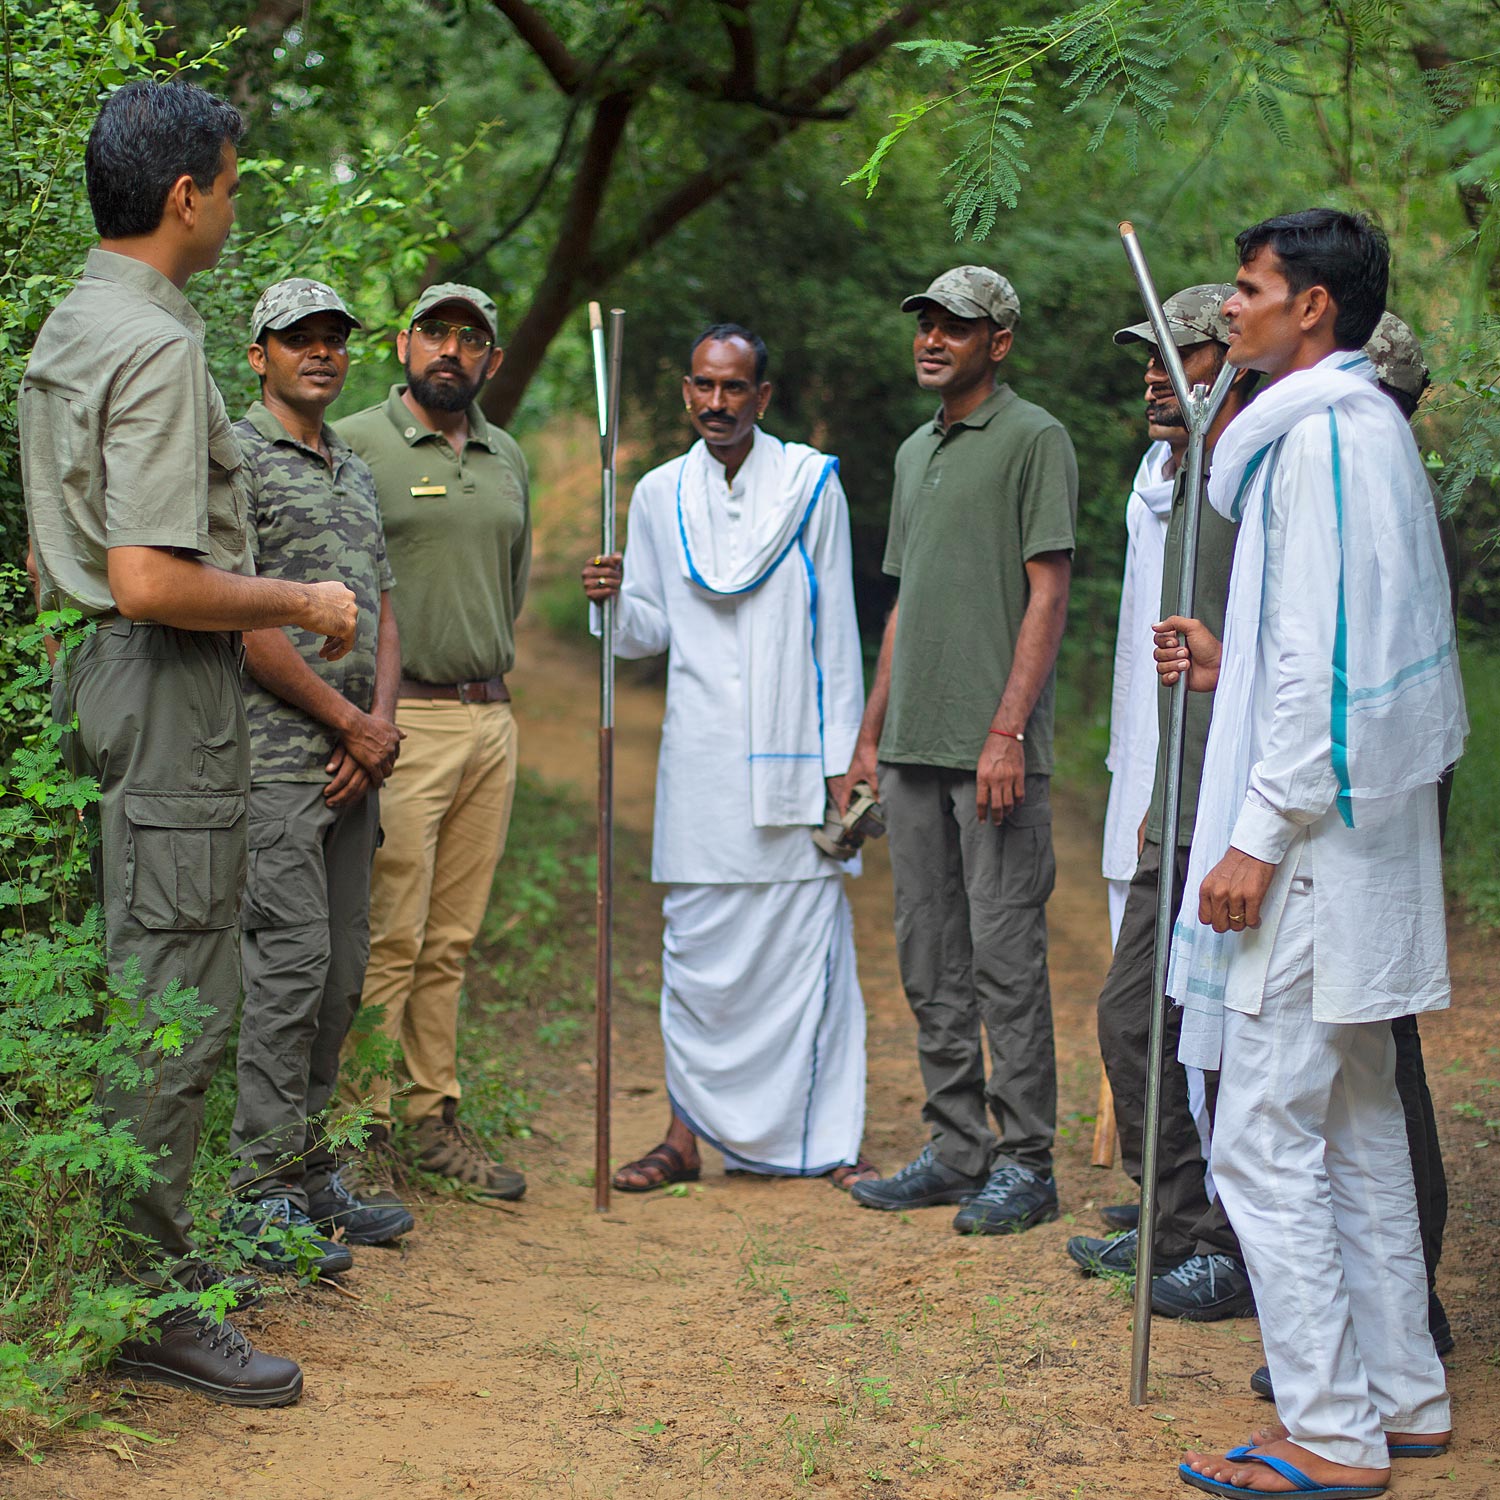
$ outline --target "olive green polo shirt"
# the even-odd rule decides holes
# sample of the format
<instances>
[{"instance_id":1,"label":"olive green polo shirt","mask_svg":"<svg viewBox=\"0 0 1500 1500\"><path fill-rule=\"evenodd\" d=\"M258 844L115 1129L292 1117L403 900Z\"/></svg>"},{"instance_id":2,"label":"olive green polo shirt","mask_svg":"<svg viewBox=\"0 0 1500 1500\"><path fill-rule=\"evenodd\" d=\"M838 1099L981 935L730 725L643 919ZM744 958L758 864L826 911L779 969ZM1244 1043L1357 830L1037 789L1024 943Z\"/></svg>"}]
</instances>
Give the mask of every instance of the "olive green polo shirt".
<instances>
[{"instance_id":1,"label":"olive green polo shirt","mask_svg":"<svg viewBox=\"0 0 1500 1500\"><path fill-rule=\"evenodd\" d=\"M96 249L90 252L81 278L41 327L23 379L19 399L22 472L29 528L46 608L72 607L91 617L115 611L106 558L111 547L153 546L197 554L222 570L253 573L247 530L249 481L227 411L205 363L202 320L182 292L155 269L134 258Z\"/></svg>"},{"instance_id":2,"label":"olive green polo shirt","mask_svg":"<svg viewBox=\"0 0 1500 1500\"><path fill-rule=\"evenodd\" d=\"M311 672L362 711L369 712L374 698L381 596L394 582L386 556L374 483L368 467L326 424L322 434L329 457L295 439L259 400L235 426L252 480L251 534L257 574L306 584L334 578L354 591L358 610L355 639L349 651L333 662L320 656L323 638L299 627L285 627L286 634ZM241 677L251 741L252 781L327 781L325 766L339 741L337 733L263 687L246 668Z\"/></svg>"},{"instance_id":3,"label":"olive green polo shirt","mask_svg":"<svg viewBox=\"0 0 1500 1500\"><path fill-rule=\"evenodd\" d=\"M374 477L390 565L401 586L391 594L399 631L404 676L439 684L483 680L510 671L514 664L514 622L524 597L529 570L531 539L528 467L517 443L472 406L468 410L469 436L460 455L444 436L426 427L404 404L400 385L392 387L386 401L340 421L334 429L367 464Z\"/></svg>"},{"instance_id":4,"label":"olive green polo shirt","mask_svg":"<svg viewBox=\"0 0 1500 1500\"><path fill-rule=\"evenodd\" d=\"M1194 597L1190 613L1222 640L1232 560L1238 527L1219 514L1206 500L1207 476L1199 518ZM1178 844L1186 848L1192 842L1205 748L1213 706L1213 693L1189 692L1186 699ZM1178 470L1165 544L1160 620L1188 611L1178 609L1179 578L1186 527L1185 472ZM1156 773L1146 835L1154 843L1162 842L1163 815L1171 690L1158 688L1158 747Z\"/></svg>"},{"instance_id":5,"label":"olive green polo shirt","mask_svg":"<svg viewBox=\"0 0 1500 1500\"><path fill-rule=\"evenodd\" d=\"M888 709L878 752L882 760L973 771L1005 689L1030 592L1024 563L1043 553L1073 551L1077 498L1077 467L1071 440L1057 419L1002 384L973 413L944 429L940 414L908 437L898 452L884 572L901 580ZM1054 676L1050 672L1026 726L1026 773L1050 774L1053 767Z\"/></svg>"}]
</instances>

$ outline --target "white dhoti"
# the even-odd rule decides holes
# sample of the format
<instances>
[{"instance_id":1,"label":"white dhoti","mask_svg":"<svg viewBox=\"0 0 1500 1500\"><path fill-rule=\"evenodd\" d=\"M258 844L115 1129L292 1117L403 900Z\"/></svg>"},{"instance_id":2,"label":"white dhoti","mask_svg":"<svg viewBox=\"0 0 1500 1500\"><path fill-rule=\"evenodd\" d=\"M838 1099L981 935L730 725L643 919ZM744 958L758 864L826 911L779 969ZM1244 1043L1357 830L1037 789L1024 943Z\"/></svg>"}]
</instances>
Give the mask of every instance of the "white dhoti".
<instances>
[{"instance_id":1,"label":"white dhoti","mask_svg":"<svg viewBox=\"0 0 1500 1500\"><path fill-rule=\"evenodd\" d=\"M1278 1413L1293 1442L1335 1463L1379 1469L1389 1464L1383 1431L1436 1434L1452 1426L1444 1373L1428 1329L1427 1287L1404 1118L1394 1082L1395 1050L1389 1021L1330 1023L1313 1020L1313 883L1302 872L1294 876L1276 934L1259 1015L1227 1009L1212 1161L1219 1192L1239 1236L1256 1297Z\"/></svg>"},{"instance_id":2,"label":"white dhoti","mask_svg":"<svg viewBox=\"0 0 1500 1500\"><path fill-rule=\"evenodd\" d=\"M698 1135L723 1153L727 1168L779 1175L815 1176L857 1159L863 1131L865 1082L865 1014L857 975L851 914L840 876L828 878L759 884L672 885L666 895L661 1014L668 1090L675 1113Z\"/></svg>"}]
</instances>

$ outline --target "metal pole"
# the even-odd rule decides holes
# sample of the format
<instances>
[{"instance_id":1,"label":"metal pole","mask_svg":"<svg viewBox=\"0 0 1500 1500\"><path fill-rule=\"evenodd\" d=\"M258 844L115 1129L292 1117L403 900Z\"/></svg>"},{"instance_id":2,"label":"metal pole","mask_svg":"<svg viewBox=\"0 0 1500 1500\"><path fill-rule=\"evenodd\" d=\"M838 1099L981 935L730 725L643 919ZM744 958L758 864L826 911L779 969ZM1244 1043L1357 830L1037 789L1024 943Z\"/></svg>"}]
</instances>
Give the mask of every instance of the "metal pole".
<instances>
[{"instance_id":1,"label":"metal pole","mask_svg":"<svg viewBox=\"0 0 1500 1500\"><path fill-rule=\"evenodd\" d=\"M1187 684L1185 671L1171 690L1163 799L1161 868L1158 885L1142 1162L1142 1174L1129 1401L1137 1407L1145 1404L1149 1366L1152 1270L1161 1089L1167 999L1165 991L1174 916L1174 895ZM1133 226L1127 221L1120 225L1121 237L1155 335L1158 356L1167 372L1190 436L1185 457L1184 531L1177 594L1179 613L1191 616L1194 598L1198 533L1206 455L1205 438L1237 372L1226 360L1211 390L1200 384L1189 390L1183 365Z\"/></svg>"},{"instance_id":2,"label":"metal pole","mask_svg":"<svg viewBox=\"0 0 1500 1500\"><path fill-rule=\"evenodd\" d=\"M616 600L608 598L601 607L600 722L598 745L598 831L596 891L596 1073L595 1209L603 1213L610 1205L610 1135L612 1011L614 642ZM602 314L598 303L590 302L589 310L600 433L601 483L601 551L605 556L615 552L615 467L618 439L624 310L611 309L607 358Z\"/></svg>"}]
</instances>

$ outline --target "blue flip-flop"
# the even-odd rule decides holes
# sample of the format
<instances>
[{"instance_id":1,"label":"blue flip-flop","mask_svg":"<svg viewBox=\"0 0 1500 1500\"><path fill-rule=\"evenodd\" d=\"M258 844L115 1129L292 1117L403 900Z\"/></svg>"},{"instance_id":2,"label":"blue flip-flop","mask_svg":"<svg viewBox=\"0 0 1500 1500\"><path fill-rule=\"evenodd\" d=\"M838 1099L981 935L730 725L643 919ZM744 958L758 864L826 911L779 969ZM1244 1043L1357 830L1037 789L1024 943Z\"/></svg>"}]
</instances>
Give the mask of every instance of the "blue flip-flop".
<instances>
[{"instance_id":1,"label":"blue flip-flop","mask_svg":"<svg viewBox=\"0 0 1500 1500\"><path fill-rule=\"evenodd\" d=\"M1404 1443L1388 1443L1388 1453L1393 1458L1435 1458L1445 1456L1449 1446L1445 1443L1402 1442Z\"/></svg>"},{"instance_id":2,"label":"blue flip-flop","mask_svg":"<svg viewBox=\"0 0 1500 1500\"><path fill-rule=\"evenodd\" d=\"M1248 1446L1228 1450L1225 1457L1231 1461L1261 1463L1272 1469L1293 1484L1295 1494L1316 1496L1323 1500L1371 1500L1385 1493L1386 1486L1323 1486L1288 1461L1271 1456L1253 1453ZM1210 1478L1195 1471L1187 1463L1179 1465L1179 1477L1189 1485L1212 1494L1230 1497L1263 1495L1267 1492Z\"/></svg>"}]
</instances>

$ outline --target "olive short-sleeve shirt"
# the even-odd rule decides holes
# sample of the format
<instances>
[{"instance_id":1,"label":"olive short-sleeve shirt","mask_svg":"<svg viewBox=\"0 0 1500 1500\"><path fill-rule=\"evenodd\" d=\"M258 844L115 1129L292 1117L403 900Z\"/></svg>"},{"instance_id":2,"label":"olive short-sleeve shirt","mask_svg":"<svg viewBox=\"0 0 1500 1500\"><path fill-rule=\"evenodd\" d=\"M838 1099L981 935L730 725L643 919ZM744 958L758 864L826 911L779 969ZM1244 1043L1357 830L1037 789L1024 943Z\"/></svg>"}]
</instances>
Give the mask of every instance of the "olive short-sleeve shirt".
<instances>
[{"instance_id":1,"label":"olive short-sleeve shirt","mask_svg":"<svg viewBox=\"0 0 1500 1500\"><path fill-rule=\"evenodd\" d=\"M510 671L515 660L514 623L526 591L531 545L528 469L518 444L471 405L468 414L469 437L460 455L445 437L423 425L405 405L400 385L392 387L386 402L343 419L334 429L369 466L376 484L387 549L400 587L391 595L401 643L403 675L439 685L484 680Z\"/></svg>"},{"instance_id":2,"label":"olive short-sleeve shirt","mask_svg":"<svg viewBox=\"0 0 1500 1500\"><path fill-rule=\"evenodd\" d=\"M287 635L310 670L360 710L369 712L374 695L381 596L394 582L387 559L373 479L367 467L328 425L322 428L330 459L292 437L263 403L255 402L235 428L252 477L251 536L258 575L303 583L336 578L354 591L359 612L354 646L335 662L318 655L324 638L297 627L284 627ZM246 669L241 677L251 741L252 781L325 782L326 764L339 740L335 732L266 689Z\"/></svg>"},{"instance_id":3,"label":"olive short-sleeve shirt","mask_svg":"<svg viewBox=\"0 0 1500 1500\"><path fill-rule=\"evenodd\" d=\"M115 612L106 559L112 546L154 546L198 554L217 567L244 575L253 572L247 529L249 482L240 448L203 354L203 322L185 296L159 271L133 258L97 249L88 254L83 275L42 326L24 376L19 399L22 471L28 521L46 608L72 607L91 617Z\"/></svg>"},{"instance_id":4,"label":"olive short-sleeve shirt","mask_svg":"<svg viewBox=\"0 0 1500 1500\"><path fill-rule=\"evenodd\" d=\"M1057 419L1002 384L973 413L944 429L939 417L917 429L899 448L884 571L901 580L888 706L878 752L881 760L973 771L1008 679L1030 591L1024 563L1042 553L1073 551L1077 497L1077 467L1071 440ZM1053 767L1054 678L1050 673L1025 728L1026 774L1050 774Z\"/></svg>"}]
</instances>

